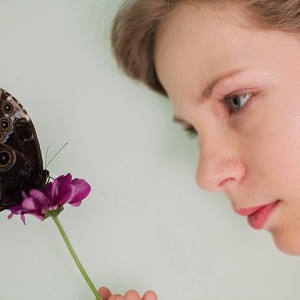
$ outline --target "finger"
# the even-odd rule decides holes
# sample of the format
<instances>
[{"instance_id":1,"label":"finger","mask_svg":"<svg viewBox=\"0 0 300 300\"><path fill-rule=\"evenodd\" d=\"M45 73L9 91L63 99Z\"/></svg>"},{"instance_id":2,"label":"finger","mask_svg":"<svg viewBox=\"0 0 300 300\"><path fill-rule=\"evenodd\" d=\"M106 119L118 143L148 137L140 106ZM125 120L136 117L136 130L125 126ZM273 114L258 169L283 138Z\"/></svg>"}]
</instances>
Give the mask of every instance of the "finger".
<instances>
[{"instance_id":1,"label":"finger","mask_svg":"<svg viewBox=\"0 0 300 300\"><path fill-rule=\"evenodd\" d=\"M140 300L140 297L138 293L134 290L129 290L125 295L125 297L124 295L125 300Z\"/></svg>"},{"instance_id":2,"label":"finger","mask_svg":"<svg viewBox=\"0 0 300 300\"><path fill-rule=\"evenodd\" d=\"M115 294L111 296L110 297L108 300L125 300L122 296L118 294Z\"/></svg>"},{"instance_id":3,"label":"finger","mask_svg":"<svg viewBox=\"0 0 300 300\"><path fill-rule=\"evenodd\" d=\"M98 291L99 295L104 299L102 300L108 300L109 298L112 294L110 290L106 287L102 287L101 288L100 287Z\"/></svg>"},{"instance_id":4,"label":"finger","mask_svg":"<svg viewBox=\"0 0 300 300\"><path fill-rule=\"evenodd\" d=\"M142 300L158 300L158 298L155 292L153 291L148 291L143 295Z\"/></svg>"}]
</instances>

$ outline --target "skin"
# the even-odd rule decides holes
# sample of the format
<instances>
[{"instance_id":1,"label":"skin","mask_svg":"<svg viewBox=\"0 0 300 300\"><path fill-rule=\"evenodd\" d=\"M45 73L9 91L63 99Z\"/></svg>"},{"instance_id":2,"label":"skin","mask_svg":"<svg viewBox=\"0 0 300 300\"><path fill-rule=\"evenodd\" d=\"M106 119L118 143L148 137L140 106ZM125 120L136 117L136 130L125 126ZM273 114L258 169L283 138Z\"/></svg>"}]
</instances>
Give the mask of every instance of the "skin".
<instances>
[{"instance_id":1,"label":"skin","mask_svg":"<svg viewBox=\"0 0 300 300\"><path fill-rule=\"evenodd\" d=\"M203 6L196 7L183 4L178 7L160 27L155 44L154 58L157 74L172 103L175 121L181 123L184 128L199 137L199 158L196 176L197 183L204 190L223 192L229 199L235 211L264 205L278 201L278 205L262 227L271 233L277 247L286 254L300 255L300 186L299 182L300 164L300 42L297 36L277 31L267 31L256 28L247 20L243 19L243 13L236 7L219 10L215 7ZM105 300L157 300L155 293L151 291L146 292L141 299L136 291L130 290L122 298L119 294L112 295L108 288L101 288L99 292ZM226 75L226 79L216 85L216 81Z\"/></svg>"},{"instance_id":2,"label":"skin","mask_svg":"<svg viewBox=\"0 0 300 300\"><path fill-rule=\"evenodd\" d=\"M124 296L122 296L119 294L112 294L110 290L108 288L104 287L103 287L98 290L99 293L103 299L104 300L157 300L157 298L156 294L152 291L147 291L141 298L140 296L137 292L133 290L129 290Z\"/></svg>"},{"instance_id":3,"label":"skin","mask_svg":"<svg viewBox=\"0 0 300 300\"><path fill-rule=\"evenodd\" d=\"M215 8L190 6L186 4L177 8L175 12L159 30L155 47L155 63L159 79L167 92L172 104L175 120L181 123L184 128L194 132L199 137L199 158L196 176L197 183L204 190L224 192L229 199L235 211L267 204L279 200L277 207L262 227L271 233L278 248L287 254L300 255L300 186L299 182L300 162L300 42L296 37L286 33L258 29L242 18L242 14L237 7L230 7L226 10L219 11ZM228 73L232 74L230 78L215 86L210 96L208 94L217 79ZM251 96L244 102L245 95Z\"/></svg>"}]
</instances>

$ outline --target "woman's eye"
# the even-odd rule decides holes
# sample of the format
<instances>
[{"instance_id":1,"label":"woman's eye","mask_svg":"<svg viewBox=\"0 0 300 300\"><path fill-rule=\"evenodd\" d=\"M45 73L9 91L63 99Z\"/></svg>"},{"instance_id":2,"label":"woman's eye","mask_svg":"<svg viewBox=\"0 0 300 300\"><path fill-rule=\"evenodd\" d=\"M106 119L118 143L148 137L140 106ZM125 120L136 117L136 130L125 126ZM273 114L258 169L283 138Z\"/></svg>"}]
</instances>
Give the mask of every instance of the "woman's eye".
<instances>
[{"instance_id":1,"label":"woman's eye","mask_svg":"<svg viewBox=\"0 0 300 300\"><path fill-rule=\"evenodd\" d=\"M198 135L197 132L193 126L190 126L183 129L188 133L188 135L192 138L193 138L197 136Z\"/></svg>"},{"instance_id":2,"label":"woman's eye","mask_svg":"<svg viewBox=\"0 0 300 300\"><path fill-rule=\"evenodd\" d=\"M224 100L224 101L229 108L233 111L236 112L240 111L247 102L251 99L252 95L253 94L248 93L248 94L235 95L226 97Z\"/></svg>"}]
</instances>

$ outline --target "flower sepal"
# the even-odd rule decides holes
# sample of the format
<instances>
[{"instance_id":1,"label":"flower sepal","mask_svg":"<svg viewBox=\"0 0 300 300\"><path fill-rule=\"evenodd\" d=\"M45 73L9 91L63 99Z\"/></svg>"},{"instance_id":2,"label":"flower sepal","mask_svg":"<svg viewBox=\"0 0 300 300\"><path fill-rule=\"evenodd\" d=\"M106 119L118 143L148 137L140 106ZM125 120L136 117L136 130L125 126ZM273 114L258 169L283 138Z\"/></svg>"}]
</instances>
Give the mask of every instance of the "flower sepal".
<instances>
[{"instance_id":1,"label":"flower sepal","mask_svg":"<svg viewBox=\"0 0 300 300\"><path fill-rule=\"evenodd\" d=\"M47 219L49 217L54 217L52 218L58 217L58 216L64 209L64 207L62 206L57 209L55 210L48 210L45 215L45 219Z\"/></svg>"}]
</instances>

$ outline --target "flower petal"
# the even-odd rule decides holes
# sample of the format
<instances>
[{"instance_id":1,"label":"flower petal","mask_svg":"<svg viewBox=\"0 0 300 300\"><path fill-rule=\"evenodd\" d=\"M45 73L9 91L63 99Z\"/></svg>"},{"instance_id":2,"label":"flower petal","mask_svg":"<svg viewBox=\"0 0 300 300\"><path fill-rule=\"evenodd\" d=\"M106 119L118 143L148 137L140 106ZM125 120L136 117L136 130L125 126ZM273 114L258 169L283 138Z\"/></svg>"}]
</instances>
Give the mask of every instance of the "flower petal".
<instances>
[{"instance_id":1,"label":"flower petal","mask_svg":"<svg viewBox=\"0 0 300 300\"><path fill-rule=\"evenodd\" d=\"M24 198L22 204L23 208L28 210L33 209L42 209L46 210L49 208L50 202L48 198L44 193L38 190L33 189L33 190L30 191L30 197Z\"/></svg>"},{"instance_id":2,"label":"flower petal","mask_svg":"<svg viewBox=\"0 0 300 300\"><path fill-rule=\"evenodd\" d=\"M52 206L57 208L58 207L62 206L67 203L69 203L74 198L75 194L75 188L71 185L69 184L60 189L59 193L58 194L55 199L51 199L56 201L54 202L56 203L52 203Z\"/></svg>"},{"instance_id":3,"label":"flower petal","mask_svg":"<svg viewBox=\"0 0 300 300\"><path fill-rule=\"evenodd\" d=\"M25 216L24 214L21 214L21 220L23 221L24 225L26 225L26 221Z\"/></svg>"},{"instance_id":4,"label":"flower petal","mask_svg":"<svg viewBox=\"0 0 300 300\"><path fill-rule=\"evenodd\" d=\"M85 180L76 178L72 180L72 184L75 188L76 189L74 198L73 200L69 202L72 206L78 206L80 205L82 200L86 198L89 194L91 190L91 187Z\"/></svg>"},{"instance_id":5,"label":"flower petal","mask_svg":"<svg viewBox=\"0 0 300 300\"><path fill-rule=\"evenodd\" d=\"M69 203L73 206L79 206L83 199L87 197L91 190L90 186L85 180L76 178L72 180L71 174L69 174L60 176L49 183L46 186L43 191L35 189L30 190L28 195L24 192L22 192L23 201L21 205L14 206L9 208L11 212L8 217L10 219L15 215L20 215L23 222L25 225L25 214L30 214L38 218L43 221L46 217L47 212L52 211L57 211L61 208L62 211L64 204Z\"/></svg>"}]
</instances>

